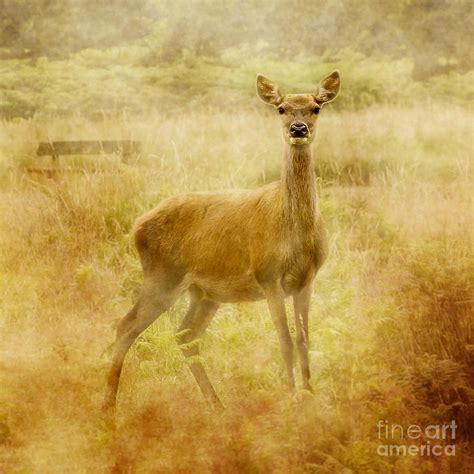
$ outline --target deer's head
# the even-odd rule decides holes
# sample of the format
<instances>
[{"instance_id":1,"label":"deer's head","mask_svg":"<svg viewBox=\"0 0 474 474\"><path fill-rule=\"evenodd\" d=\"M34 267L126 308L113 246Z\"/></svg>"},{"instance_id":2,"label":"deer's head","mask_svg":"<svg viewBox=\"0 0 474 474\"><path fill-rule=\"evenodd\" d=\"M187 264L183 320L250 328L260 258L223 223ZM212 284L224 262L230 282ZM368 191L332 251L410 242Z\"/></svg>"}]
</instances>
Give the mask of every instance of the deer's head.
<instances>
[{"instance_id":1,"label":"deer's head","mask_svg":"<svg viewBox=\"0 0 474 474\"><path fill-rule=\"evenodd\" d=\"M257 75L257 93L262 101L275 107L282 118L283 133L286 140L290 145L302 145L311 143L314 136L314 130L318 115L323 105L335 99L338 94L340 86L340 76L338 71L334 71L333 73L321 80L315 94L292 94L284 95L280 94L278 86L262 75Z\"/></svg>"}]
</instances>

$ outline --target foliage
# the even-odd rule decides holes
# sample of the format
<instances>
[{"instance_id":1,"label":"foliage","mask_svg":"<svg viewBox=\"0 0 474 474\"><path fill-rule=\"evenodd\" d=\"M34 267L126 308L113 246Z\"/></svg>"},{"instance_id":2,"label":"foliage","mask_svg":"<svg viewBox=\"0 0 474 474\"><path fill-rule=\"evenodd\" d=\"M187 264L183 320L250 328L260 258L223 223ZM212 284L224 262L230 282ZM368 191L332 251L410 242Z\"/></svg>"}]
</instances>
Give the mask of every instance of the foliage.
<instances>
[{"instance_id":1,"label":"foliage","mask_svg":"<svg viewBox=\"0 0 474 474\"><path fill-rule=\"evenodd\" d=\"M367 57L348 51L333 55L330 60L317 56L281 61L275 58L260 56L246 57L245 50L234 50L231 56L225 54L222 60L190 55L187 59L154 66L143 67L140 63L145 51L143 47L129 47L104 50L85 50L65 60L40 59L34 63L23 60L0 60L0 113L7 117L38 115L42 116L80 114L95 118L107 113L141 113L156 110L171 110L176 107L185 108L227 108L247 106L254 100L254 78L260 71L280 82L284 91L315 91L319 80L334 69L339 69L344 79L340 102L335 102L335 107L356 110L378 103L405 104L430 101L435 97L445 96L450 103L467 104L473 99L472 73L463 75L455 73L420 83L411 78L413 63L406 59L394 61L387 58Z\"/></svg>"},{"instance_id":2,"label":"foliage","mask_svg":"<svg viewBox=\"0 0 474 474\"><path fill-rule=\"evenodd\" d=\"M473 57L469 42L469 21L458 23L457 17L470 19L472 4L468 0L428 2L374 2L370 0L326 0L309 5L287 0L266 2L218 2L207 0L192 2L140 0L132 5L122 0L102 4L88 0L62 2L39 0L28 2L20 0L4 0L0 20L0 115L7 118L79 113L94 117L105 113L140 112L177 107L240 107L254 94L254 75L262 72L298 90L314 91L319 79L336 67L340 70L344 80L341 98L334 106L355 110L377 103L406 104L438 98L465 106L474 100L472 75ZM235 14L226 14L230 7Z\"/></svg>"},{"instance_id":3,"label":"foliage","mask_svg":"<svg viewBox=\"0 0 474 474\"><path fill-rule=\"evenodd\" d=\"M299 55L309 57L332 54L349 46L367 56L388 56L395 59L405 57L414 61L416 78L425 78L452 70L462 73L473 68L473 53L468 40L471 32L472 4L469 0L455 0L382 2L370 0L323 0L315 2L284 0L259 1L255 0L227 1L198 0L191 4L184 0L140 0L132 3L120 0L104 3L87 0L36 0L32 2L21 0L3 0L0 19L0 54L5 58L37 58L43 56L65 59L72 53L89 48L106 48L136 41L147 46L146 64L156 64L166 61L173 62L189 51L199 56L218 57L228 48L247 47L251 56L258 50L266 56L273 55L284 61Z\"/></svg>"}]
</instances>

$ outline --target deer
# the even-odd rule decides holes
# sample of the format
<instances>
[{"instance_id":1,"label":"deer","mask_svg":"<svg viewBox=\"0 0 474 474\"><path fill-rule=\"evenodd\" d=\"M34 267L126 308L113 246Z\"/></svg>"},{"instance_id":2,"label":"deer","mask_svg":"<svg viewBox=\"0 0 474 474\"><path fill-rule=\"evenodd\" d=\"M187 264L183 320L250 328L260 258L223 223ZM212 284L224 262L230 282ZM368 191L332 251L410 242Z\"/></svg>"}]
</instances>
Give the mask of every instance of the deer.
<instances>
[{"instance_id":1,"label":"deer","mask_svg":"<svg viewBox=\"0 0 474 474\"><path fill-rule=\"evenodd\" d=\"M257 95L265 103L273 107L280 116L285 144L281 180L250 190L228 190L217 192L192 192L164 199L152 210L137 219L132 231L143 272L143 284L135 305L118 324L103 409L114 414L121 372L126 354L137 337L162 314L185 292L189 292L190 304L176 335L184 357L189 359L189 368L206 400L222 405L201 361L199 343L221 303L250 302L265 299L278 337L289 389L294 392L293 347L285 306L286 298L291 297L293 302L296 336L303 388L311 391L310 376L308 318L313 282L328 253L327 237L316 194L316 178L310 146L315 136L316 123L323 106L335 99L340 90L340 76L337 70L320 81L314 94L281 94L278 85L259 74L256 80Z\"/></svg>"}]
</instances>

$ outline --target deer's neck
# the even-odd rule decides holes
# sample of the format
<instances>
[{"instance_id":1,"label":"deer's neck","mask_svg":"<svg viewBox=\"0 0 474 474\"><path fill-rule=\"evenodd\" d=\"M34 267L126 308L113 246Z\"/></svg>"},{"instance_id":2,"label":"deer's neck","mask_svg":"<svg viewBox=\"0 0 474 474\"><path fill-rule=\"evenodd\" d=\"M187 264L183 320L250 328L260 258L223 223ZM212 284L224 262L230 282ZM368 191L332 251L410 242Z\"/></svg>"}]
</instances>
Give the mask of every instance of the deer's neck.
<instances>
[{"instance_id":1,"label":"deer's neck","mask_svg":"<svg viewBox=\"0 0 474 474\"><path fill-rule=\"evenodd\" d=\"M284 225L291 233L310 231L314 228L314 224L318 213L316 192L315 188L316 184L316 180L312 162L312 158L309 145L296 146L294 145L289 145L286 150L283 170L282 183L282 191L283 219Z\"/></svg>"}]
</instances>

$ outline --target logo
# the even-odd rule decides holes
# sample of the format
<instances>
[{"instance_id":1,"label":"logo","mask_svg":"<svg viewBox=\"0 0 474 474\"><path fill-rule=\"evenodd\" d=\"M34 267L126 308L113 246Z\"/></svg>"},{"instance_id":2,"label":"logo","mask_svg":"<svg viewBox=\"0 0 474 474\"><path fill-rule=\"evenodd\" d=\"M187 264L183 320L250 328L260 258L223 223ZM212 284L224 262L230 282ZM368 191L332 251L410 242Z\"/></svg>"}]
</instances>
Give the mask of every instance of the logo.
<instances>
[{"instance_id":1,"label":"logo","mask_svg":"<svg viewBox=\"0 0 474 474\"><path fill-rule=\"evenodd\" d=\"M379 420L377 424L378 432L378 438L381 442L377 448L377 454L381 456L455 456L456 445L455 447L456 430L457 426L455 420L439 425L431 424L424 427L414 424L405 428L401 425L397 424L389 424L387 420Z\"/></svg>"}]
</instances>

